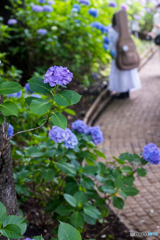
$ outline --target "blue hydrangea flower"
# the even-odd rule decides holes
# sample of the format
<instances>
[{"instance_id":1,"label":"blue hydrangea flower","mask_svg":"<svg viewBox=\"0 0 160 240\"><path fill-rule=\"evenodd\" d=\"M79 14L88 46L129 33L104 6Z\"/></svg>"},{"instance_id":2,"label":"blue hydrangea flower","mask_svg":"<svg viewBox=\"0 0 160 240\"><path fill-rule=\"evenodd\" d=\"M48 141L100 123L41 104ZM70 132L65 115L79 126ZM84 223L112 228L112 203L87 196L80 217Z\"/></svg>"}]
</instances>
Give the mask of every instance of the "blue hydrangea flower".
<instances>
[{"instance_id":1,"label":"blue hydrangea flower","mask_svg":"<svg viewBox=\"0 0 160 240\"><path fill-rule=\"evenodd\" d=\"M78 140L76 136L72 132L69 128L66 128L64 132L65 132L65 137L64 144L67 149L70 148L70 149L74 149L74 147L78 144Z\"/></svg>"},{"instance_id":2,"label":"blue hydrangea flower","mask_svg":"<svg viewBox=\"0 0 160 240\"><path fill-rule=\"evenodd\" d=\"M33 11L38 12L42 12L43 11L43 7L39 5L33 5L32 8Z\"/></svg>"},{"instance_id":3,"label":"blue hydrangea flower","mask_svg":"<svg viewBox=\"0 0 160 240\"><path fill-rule=\"evenodd\" d=\"M108 44L104 43L103 46L104 50L107 51L109 47L108 48Z\"/></svg>"},{"instance_id":4,"label":"blue hydrangea flower","mask_svg":"<svg viewBox=\"0 0 160 240\"><path fill-rule=\"evenodd\" d=\"M90 5L90 1L88 0L78 0L80 4L85 4L83 5L89 6Z\"/></svg>"},{"instance_id":5,"label":"blue hydrangea flower","mask_svg":"<svg viewBox=\"0 0 160 240\"><path fill-rule=\"evenodd\" d=\"M152 164L158 165L160 162L160 152L158 148L155 144L152 143L145 145L143 149L143 155L142 153L143 159Z\"/></svg>"},{"instance_id":6,"label":"blue hydrangea flower","mask_svg":"<svg viewBox=\"0 0 160 240\"><path fill-rule=\"evenodd\" d=\"M88 13L92 16L96 18L98 15L98 10L93 8L90 8L88 11Z\"/></svg>"},{"instance_id":7,"label":"blue hydrangea flower","mask_svg":"<svg viewBox=\"0 0 160 240\"><path fill-rule=\"evenodd\" d=\"M19 91L19 92L11 94L5 95L8 97L13 97L20 98L22 95L22 91Z\"/></svg>"},{"instance_id":8,"label":"blue hydrangea flower","mask_svg":"<svg viewBox=\"0 0 160 240\"><path fill-rule=\"evenodd\" d=\"M102 30L103 26L100 22L94 22L90 25L93 27L99 30Z\"/></svg>"},{"instance_id":9,"label":"blue hydrangea flower","mask_svg":"<svg viewBox=\"0 0 160 240\"><path fill-rule=\"evenodd\" d=\"M39 29L38 28L37 33L41 35L46 35L47 34L47 30L45 29Z\"/></svg>"},{"instance_id":10,"label":"blue hydrangea flower","mask_svg":"<svg viewBox=\"0 0 160 240\"><path fill-rule=\"evenodd\" d=\"M87 124L85 123L81 120L76 120L76 121L72 123L71 129L74 130L75 130L80 133L85 133L87 128L88 128Z\"/></svg>"},{"instance_id":11,"label":"blue hydrangea flower","mask_svg":"<svg viewBox=\"0 0 160 240\"><path fill-rule=\"evenodd\" d=\"M104 138L103 139L103 134L100 129L100 127L96 126L98 127L88 127L87 131L86 129L86 134L88 134L92 136L92 139L95 144L96 145L97 145L103 142Z\"/></svg>"},{"instance_id":12,"label":"blue hydrangea flower","mask_svg":"<svg viewBox=\"0 0 160 240\"><path fill-rule=\"evenodd\" d=\"M10 124L9 123L7 123L8 131L8 137L11 137L14 133L14 127ZM9 128L8 125L8 124L9 124Z\"/></svg>"},{"instance_id":13,"label":"blue hydrangea flower","mask_svg":"<svg viewBox=\"0 0 160 240\"><path fill-rule=\"evenodd\" d=\"M122 3L120 6L120 8L127 11L128 7L125 3Z\"/></svg>"},{"instance_id":14,"label":"blue hydrangea flower","mask_svg":"<svg viewBox=\"0 0 160 240\"><path fill-rule=\"evenodd\" d=\"M51 0L47 0L49 1L47 3L51 5L54 5L55 3L55 2Z\"/></svg>"},{"instance_id":15,"label":"blue hydrangea flower","mask_svg":"<svg viewBox=\"0 0 160 240\"><path fill-rule=\"evenodd\" d=\"M109 40L107 36L103 36L105 37L103 39L104 43L109 44Z\"/></svg>"},{"instance_id":16,"label":"blue hydrangea flower","mask_svg":"<svg viewBox=\"0 0 160 240\"><path fill-rule=\"evenodd\" d=\"M92 73L93 79L96 80L98 78L99 74L97 73Z\"/></svg>"},{"instance_id":17,"label":"blue hydrangea flower","mask_svg":"<svg viewBox=\"0 0 160 240\"><path fill-rule=\"evenodd\" d=\"M53 10L53 8L49 5L44 5L43 7L43 11L48 12L52 12Z\"/></svg>"},{"instance_id":18,"label":"blue hydrangea flower","mask_svg":"<svg viewBox=\"0 0 160 240\"><path fill-rule=\"evenodd\" d=\"M9 19L7 23L9 24L7 25L10 25L17 24L17 20L15 19Z\"/></svg>"},{"instance_id":19,"label":"blue hydrangea flower","mask_svg":"<svg viewBox=\"0 0 160 240\"><path fill-rule=\"evenodd\" d=\"M26 83L24 87L25 88L25 92L28 93L32 93L34 92L30 89L29 84L30 83Z\"/></svg>"},{"instance_id":20,"label":"blue hydrangea flower","mask_svg":"<svg viewBox=\"0 0 160 240\"><path fill-rule=\"evenodd\" d=\"M110 3L109 1L109 6L115 8L117 7L117 3L113 1L111 1Z\"/></svg>"},{"instance_id":21,"label":"blue hydrangea flower","mask_svg":"<svg viewBox=\"0 0 160 240\"><path fill-rule=\"evenodd\" d=\"M33 94L30 96L37 98L41 98L41 96L37 94Z\"/></svg>"},{"instance_id":22,"label":"blue hydrangea flower","mask_svg":"<svg viewBox=\"0 0 160 240\"><path fill-rule=\"evenodd\" d=\"M111 56L114 58L116 58L117 53L114 51L110 51Z\"/></svg>"},{"instance_id":23,"label":"blue hydrangea flower","mask_svg":"<svg viewBox=\"0 0 160 240\"><path fill-rule=\"evenodd\" d=\"M81 9L81 8L79 4L74 4L73 6L73 10L75 7L77 10L78 13Z\"/></svg>"},{"instance_id":24,"label":"blue hydrangea flower","mask_svg":"<svg viewBox=\"0 0 160 240\"><path fill-rule=\"evenodd\" d=\"M47 1L45 0L39 0L39 3L45 3Z\"/></svg>"},{"instance_id":25,"label":"blue hydrangea flower","mask_svg":"<svg viewBox=\"0 0 160 240\"><path fill-rule=\"evenodd\" d=\"M50 67L46 73L44 79L44 83L49 83L51 87L53 87L57 84L58 85L67 85L71 80L72 82L73 75L66 67L62 68L64 67L53 66L55 67Z\"/></svg>"},{"instance_id":26,"label":"blue hydrangea flower","mask_svg":"<svg viewBox=\"0 0 160 240\"><path fill-rule=\"evenodd\" d=\"M26 240L34 240L36 239L25 238L27 239L23 239Z\"/></svg>"},{"instance_id":27,"label":"blue hydrangea flower","mask_svg":"<svg viewBox=\"0 0 160 240\"><path fill-rule=\"evenodd\" d=\"M108 35L109 29L111 27L107 26L102 25L101 30L102 34L107 33Z\"/></svg>"},{"instance_id":28,"label":"blue hydrangea flower","mask_svg":"<svg viewBox=\"0 0 160 240\"><path fill-rule=\"evenodd\" d=\"M65 135L64 130L56 126L53 126L51 130L49 132L49 137L56 143L62 143L64 140Z\"/></svg>"}]
</instances>

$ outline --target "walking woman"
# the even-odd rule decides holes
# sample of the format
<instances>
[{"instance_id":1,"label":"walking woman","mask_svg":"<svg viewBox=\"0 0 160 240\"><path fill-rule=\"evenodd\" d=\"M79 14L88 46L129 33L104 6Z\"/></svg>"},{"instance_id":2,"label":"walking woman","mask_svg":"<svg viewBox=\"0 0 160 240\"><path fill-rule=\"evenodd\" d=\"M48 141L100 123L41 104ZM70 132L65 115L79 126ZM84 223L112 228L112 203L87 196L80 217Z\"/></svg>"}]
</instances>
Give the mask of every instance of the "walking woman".
<instances>
[{"instance_id":1,"label":"walking woman","mask_svg":"<svg viewBox=\"0 0 160 240\"><path fill-rule=\"evenodd\" d=\"M117 53L116 52L116 43L119 35L118 30L118 28L116 22L116 16L114 13L112 20L112 27L109 32L108 36L109 40L109 46L110 52L113 58L113 59L111 63L111 70L109 78L109 87L110 91L113 91L118 93L120 94L116 97L119 98L129 98L129 91L132 90L136 90L141 89L141 83L138 72L137 68L136 68L129 70L120 70L117 68L115 58Z\"/></svg>"}]
</instances>

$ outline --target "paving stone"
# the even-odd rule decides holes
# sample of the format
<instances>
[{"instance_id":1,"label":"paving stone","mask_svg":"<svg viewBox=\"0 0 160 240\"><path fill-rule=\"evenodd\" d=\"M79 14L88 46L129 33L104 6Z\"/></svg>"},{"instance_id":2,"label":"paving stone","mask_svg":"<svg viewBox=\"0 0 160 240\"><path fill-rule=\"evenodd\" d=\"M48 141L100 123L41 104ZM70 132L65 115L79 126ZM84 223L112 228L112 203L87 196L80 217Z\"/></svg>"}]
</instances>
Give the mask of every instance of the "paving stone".
<instances>
[{"instance_id":1,"label":"paving stone","mask_svg":"<svg viewBox=\"0 0 160 240\"><path fill-rule=\"evenodd\" d=\"M158 52L156 53L148 63L144 66L140 72L140 76L142 83L142 89L137 91L132 91L130 99L114 99L108 107L104 111L95 124L96 126L100 126L104 134L104 142L99 146L107 150L103 153L107 156L107 161L112 161L112 155L118 158L121 153L127 152L140 154L142 152L144 145L145 145L151 142L155 143L160 148L160 110L159 106L160 102L160 64ZM153 165L148 165L144 167L149 171L146 178L136 177L135 185L141 193L134 197L128 197L126 201L124 210L120 210L119 213L120 218L130 229L138 231L157 232L160 234L160 176L160 165L157 166ZM156 237L149 237L149 240L160 239ZM101 158L97 161L103 161ZM116 212L116 208L112 209Z\"/></svg>"}]
</instances>

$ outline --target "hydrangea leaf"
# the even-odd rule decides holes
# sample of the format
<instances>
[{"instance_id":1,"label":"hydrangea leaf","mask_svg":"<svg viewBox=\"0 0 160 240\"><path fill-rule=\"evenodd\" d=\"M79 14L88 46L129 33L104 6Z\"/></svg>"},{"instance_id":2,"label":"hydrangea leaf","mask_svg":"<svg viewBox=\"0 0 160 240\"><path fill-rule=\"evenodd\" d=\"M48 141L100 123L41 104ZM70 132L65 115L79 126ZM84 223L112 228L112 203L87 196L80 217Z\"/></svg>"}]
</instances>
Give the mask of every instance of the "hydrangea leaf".
<instances>
[{"instance_id":1,"label":"hydrangea leaf","mask_svg":"<svg viewBox=\"0 0 160 240\"><path fill-rule=\"evenodd\" d=\"M46 120L47 119L43 116L39 118L38 121L38 125L40 126L44 124L45 124Z\"/></svg>"},{"instance_id":2,"label":"hydrangea leaf","mask_svg":"<svg viewBox=\"0 0 160 240\"><path fill-rule=\"evenodd\" d=\"M122 188L123 186L123 182L121 178L119 177L117 177L114 182L114 186L118 189Z\"/></svg>"},{"instance_id":3,"label":"hydrangea leaf","mask_svg":"<svg viewBox=\"0 0 160 240\"><path fill-rule=\"evenodd\" d=\"M8 116L13 115L18 116L18 108L16 104L10 101L7 101L1 104L0 105L0 110L4 116Z\"/></svg>"},{"instance_id":4,"label":"hydrangea leaf","mask_svg":"<svg viewBox=\"0 0 160 240\"><path fill-rule=\"evenodd\" d=\"M86 222L91 225L95 225L96 223L97 218L94 218L89 216L84 213L82 213L85 221Z\"/></svg>"},{"instance_id":5,"label":"hydrangea leaf","mask_svg":"<svg viewBox=\"0 0 160 240\"><path fill-rule=\"evenodd\" d=\"M83 210L85 214L91 217L96 218L101 218L102 217L100 212L96 207L89 205L87 205L83 207Z\"/></svg>"},{"instance_id":6,"label":"hydrangea leaf","mask_svg":"<svg viewBox=\"0 0 160 240\"><path fill-rule=\"evenodd\" d=\"M85 166L84 168L83 166L83 171L82 172L87 174L91 174L91 175L96 173L98 169L98 167L96 166Z\"/></svg>"},{"instance_id":7,"label":"hydrangea leaf","mask_svg":"<svg viewBox=\"0 0 160 240\"><path fill-rule=\"evenodd\" d=\"M112 181L108 180L107 180L104 185L100 188L103 192L111 194L115 193L115 189Z\"/></svg>"},{"instance_id":8,"label":"hydrangea leaf","mask_svg":"<svg viewBox=\"0 0 160 240\"><path fill-rule=\"evenodd\" d=\"M64 197L67 202L73 207L77 207L78 206L77 199L73 196L69 194L63 194Z\"/></svg>"},{"instance_id":9,"label":"hydrangea leaf","mask_svg":"<svg viewBox=\"0 0 160 240\"><path fill-rule=\"evenodd\" d=\"M55 211L62 216L67 216L72 212L74 208L70 207L71 206L59 205L56 209Z\"/></svg>"},{"instance_id":10,"label":"hydrangea leaf","mask_svg":"<svg viewBox=\"0 0 160 240\"><path fill-rule=\"evenodd\" d=\"M137 174L141 177L145 177L147 173L147 170L143 168L138 168L137 170Z\"/></svg>"},{"instance_id":11,"label":"hydrangea leaf","mask_svg":"<svg viewBox=\"0 0 160 240\"><path fill-rule=\"evenodd\" d=\"M43 239L42 235L38 236L34 236L33 239L38 240L44 240L44 237Z\"/></svg>"},{"instance_id":12,"label":"hydrangea leaf","mask_svg":"<svg viewBox=\"0 0 160 240\"><path fill-rule=\"evenodd\" d=\"M121 171L125 173L132 173L132 168L128 166L125 166L121 168Z\"/></svg>"},{"instance_id":13,"label":"hydrangea leaf","mask_svg":"<svg viewBox=\"0 0 160 240\"><path fill-rule=\"evenodd\" d=\"M11 81L6 81L8 82L1 82L0 85L0 94L4 95L9 94L15 93L20 91L21 89L22 91L22 87L19 83Z\"/></svg>"},{"instance_id":14,"label":"hydrangea leaf","mask_svg":"<svg viewBox=\"0 0 160 240\"><path fill-rule=\"evenodd\" d=\"M114 207L118 208L119 209L123 209L124 205L124 203L123 199L120 198L116 196L115 196L112 198Z\"/></svg>"},{"instance_id":15,"label":"hydrangea leaf","mask_svg":"<svg viewBox=\"0 0 160 240\"><path fill-rule=\"evenodd\" d=\"M20 227L15 224L10 224L6 226L1 229L0 228L0 233L2 233L2 235L6 236L4 237L15 239L22 238L21 231Z\"/></svg>"},{"instance_id":16,"label":"hydrangea leaf","mask_svg":"<svg viewBox=\"0 0 160 240\"><path fill-rule=\"evenodd\" d=\"M4 120L4 118L1 114L0 116L0 125L3 124Z\"/></svg>"},{"instance_id":17,"label":"hydrangea leaf","mask_svg":"<svg viewBox=\"0 0 160 240\"><path fill-rule=\"evenodd\" d=\"M86 203L88 198L87 197L83 192L79 191L77 192L76 192L74 196L77 200L78 206L80 207L84 204Z\"/></svg>"},{"instance_id":18,"label":"hydrangea leaf","mask_svg":"<svg viewBox=\"0 0 160 240\"><path fill-rule=\"evenodd\" d=\"M101 152L97 150L94 150L94 151L98 156L103 158L106 159L106 156Z\"/></svg>"},{"instance_id":19,"label":"hydrangea leaf","mask_svg":"<svg viewBox=\"0 0 160 240\"><path fill-rule=\"evenodd\" d=\"M65 108L64 111L69 114L75 116L76 114L74 110L67 108Z\"/></svg>"},{"instance_id":20,"label":"hydrangea leaf","mask_svg":"<svg viewBox=\"0 0 160 240\"><path fill-rule=\"evenodd\" d=\"M35 99L34 101L33 99L30 105L30 108L31 112L36 114L38 115L42 115L46 113L51 107L51 103L43 99Z\"/></svg>"},{"instance_id":21,"label":"hydrangea leaf","mask_svg":"<svg viewBox=\"0 0 160 240\"><path fill-rule=\"evenodd\" d=\"M76 240L74 239L78 240L82 240L81 236L79 232L79 231L72 226L66 223L60 222L60 225L58 231L58 236L59 240Z\"/></svg>"},{"instance_id":22,"label":"hydrangea leaf","mask_svg":"<svg viewBox=\"0 0 160 240\"><path fill-rule=\"evenodd\" d=\"M73 91L69 90L64 90L58 93L58 94L54 96L54 101L59 105L67 107L67 106L78 103L80 101L81 97L82 96L77 93Z\"/></svg>"},{"instance_id":23,"label":"hydrangea leaf","mask_svg":"<svg viewBox=\"0 0 160 240\"><path fill-rule=\"evenodd\" d=\"M82 228L84 224L84 218L82 214L83 213L77 212L75 212L71 215L70 220L72 225L76 228Z\"/></svg>"},{"instance_id":24,"label":"hydrangea leaf","mask_svg":"<svg viewBox=\"0 0 160 240\"><path fill-rule=\"evenodd\" d=\"M92 190L94 187L94 181L91 179L87 177L83 178L81 178L80 181L81 185L86 189Z\"/></svg>"},{"instance_id":25,"label":"hydrangea leaf","mask_svg":"<svg viewBox=\"0 0 160 240\"><path fill-rule=\"evenodd\" d=\"M69 194L71 194L71 195L76 193L79 189L79 187L76 183L72 182L68 183L65 185L64 191Z\"/></svg>"},{"instance_id":26,"label":"hydrangea leaf","mask_svg":"<svg viewBox=\"0 0 160 240\"><path fill-rule=\"evenodd\" d=\"M32 91L34 92L46 94L50 94L53 89L53 87L52 89L48 83L44 83L44 79L43 79L39 77L35 77L31 78L28 82L29 82L29 86Z\"/></svg>"},{"instance_id":27,"label":"hydrangea leaf","mask_svg":"<svg viewBox=\"0 0 160 240\"><path fill-rule=\"evenodd\" d=\"M55 173L53 169L44 169L42 172L42 178L46 179L47 182L52 181L55 175Z\"/></svg>"},{"instance_id":28,"label":"hydrangea leaf","mask_svg":"<svg viewBox=\"0 0 160 240\"><path fill-rule=\"evenodd\" d=\"M139 190L133 187L125 187L121 189L123 190L122 191L128 196L134 196L138 194L139 192Z\"/></svg>"},{"instance_id":29,"label":"hydrangea leaf","mask_svg":"<svg viewBox=\"0 0 160 240\"><path fill-rule=\"evenodd\" d=\"M77 172L76 168L74 168L76 167L68 163L63 162L65 163L58 163L56 164L57 168L61 170L63 172L71 176L75 176Z\"/></svg>"},{"instance_id":30,"label":"hydrangea leaf","mask_svg":"<svg viewBox=\"0 0 160 240\"><path fill-rule=\"evenodd\" d=\"M32 101L33 100L37 100L37 98L35 97L29 97L25 99L26 102L29 107Z\"/></svg>"},{"instance_id":31,"label":"hydrangea leaf","mask_svg":"<svg viewBox=\"0 0 160 240\"><path fill-rule=\"evenodd\" d=\"M0 77L0 84L5 81Z\"/></svg>"},{"instance_id":32,"label":"hydrangea leaf","mask_svg":"<svg viewBox=\"0 0 160 240\"><path fill-rule=\"evenodd\" d=\"M0 214L0 222L3 222L6 217L7 212L5 207L2 203L1 201L0 204L0 211L1 209Z\"/></svg>"},{"instance_id":33,"label":"hydrangea leaf","mask_svg":"<svg viewBox=\"0 0 160 240\"><path fill-rule=\"evenodd\" d=\"M56 126L61 128L65 130L67 126L67 121L66 117L62 114L58 112L54 112L52 115L52 121L55 126L56 124Z\"/></svg>"},{"instance_id":34,"label":"hydrangea leaf","mask_svg":"<svg viewBox=\"0 0 160 240\"><path fill-rule=\"evenodd\" d=\"M27 226L27 220L14 215L11 215L7 216L5 220L3 222L3 227L5 227L9 225L9 224L13 224L13 223L17 225L18 225L19 229L20 227L21 234L24 234L26 230Z\"/></svg>"},{"instance_id":35,"label":"hydrangea leaf","mask_svg":"<svg viewBox=\"0 0 160 240\"><path fill-rule=\"evenodd\" d=\"M125 185L129 185L132 186L135 179L133 176L125 176L123 180L123 182Z\"/></svg>"}]
</instances>

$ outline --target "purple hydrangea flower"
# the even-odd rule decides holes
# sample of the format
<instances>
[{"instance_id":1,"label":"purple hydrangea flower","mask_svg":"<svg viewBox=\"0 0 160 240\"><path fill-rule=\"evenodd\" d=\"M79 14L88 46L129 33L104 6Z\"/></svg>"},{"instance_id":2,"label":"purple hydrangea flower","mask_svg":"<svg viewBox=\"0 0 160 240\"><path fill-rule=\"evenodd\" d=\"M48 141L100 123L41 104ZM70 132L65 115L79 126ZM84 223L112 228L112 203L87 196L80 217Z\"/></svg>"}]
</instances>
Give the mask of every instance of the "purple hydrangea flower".
<instances>
[{"instance_id":1,"label":"purple hydrangea flower","mask_svg":"<svg viewBox=\"0 0 160 240\"><path fill-rule=\"evenodd\" d=\"M55 3L55 2L51 0L47 0L49 1L47 3L51 5L54 5Z\"/></svg>"},{"instance_id":2,"label":"purple hydrangea flower","mask_svg":"<svg viewBox=\"0 0 160 240\"><path fill-rule=\"evenodd\" d=\"M78 140L76 136L72 132L69 128L66 128L64 132L65 132L65 137L64 144L67 149L69 148L74 149L74 147L78 144Z\"/></svg>"},{"instance_id":3,"label":"purple hydrangea flower","mask_svg":"<svg viewBox=\"0 0 160 240\"><path fill-rule=\"evenodd\" d=\"M158 165L160 162L160 152L158 148L155 144L152 143L145 145L143 149L143 155L142 153L143 159L152 164Z\"/></svg>"},{"instance_id":4,"label":"purple hydrangea flower","mask_svg":"<svg viewBox=\"0 0 160 240\"><path fill-rule=\"evenodd\" d=\"M81 8L79 4L74 4L73 7L73 9L77 9L77 13L78 12L82 9Z\"/></svg>"},{"instance_id":5,"label":"purple hydrangea flower","mask_svg":"<svg viewBox=\"0 0 160 240\"><path fill-rule=\"evenodd\" d=\"M45 29L39 29L38 28L37 33L41 35L46 35L47 34L47 30Z\"/></svg>"},{"instance_id":6,"label":"purple hydrangea flower","mask_svg":"<svg viewBox=\"0 0 160 240\"><path fill-rule=\"evenodd\" d=\"M108 44L104 43L103 46L104 50L107 51L109 47Z\"/></svg>"},{"instance_id":7,"label":"purple hydrangea flower","mask_svg":"<svg viewBox=\"0 0 160 240\"><path fill-rule=\"evenodd\" d=\"M11 137L14 133L14 127L10 124L9 123L7 123L8 131L8 137ZM8 124L9 124L9 128L8 125Z\"/></svg>"},{"instance_id":8,"label":"purple hydrangea flower","mask_svg":"<svg viewBox=\"0 0 160 240\"><path fill-rule=\"evenodd\" d=\"M86 134L90 134L92 137L93 142L97 145L103 142L104 138L103 139L103 134L100 129L100 127L88 127L87 132L86 130Z\"/></svg>"},{"instance_id":9,"label":"purple hydrangea flower","mask_svg":"<svg viewBox=\"0 0 160 240\"><path fill-rule=\"evenodd\" d=\"M43 11L43 7L39 5L33 5L32 8L33 11L38 12L42 12Z\"/></svg>"},{"instance_id":10,"label":"purple hydrangea flower","mask_svg":"<svg viewBox=\"0 0 160 240\"><path fill-rule=\"evenodd\" d=\"M53 8L49 5L44 5L43 7L43 11L48 12L52 12L53 10Z\"/></svg>"},{"instance_id":11,"label":"purple hydrangea flower","mask_svg":"<svg viewBox=\"0 0 160 240\"><path fill-rule=\"evenodd\" d=\"M103 26L100 22L94 22L90 25L93 27L99 30L102 30Z\"/></svg>"},{"instance_id":12,"label":"purple hydrangea flower","mask_svg":"<svg viewBox=\"0 0 160 240\"><path fill-rule=\"evenodd\" d=\"M107 26L102 25L101 33L102 32L103 33L107 33L108 34L110 28L111 27Z\"/></svg>"},{"instance_id":13,"label":"purple hydrangea flower","mask_svg":"<svg viewBox=\"0 0 160 240\"><path fill-rule=\"evenodd\" d=\"M39 0L39 3L45 3L47 1L45 0Z\"/></svg>"},{"instance_id":14,"label":"purple hydrangea flower","mask_svg":"<svg viewBox=\"0 0 160 240\"><path fill-rule=\"evenodd\" d=\"M36 239L25 238L27 239L23 239L26 240L34 240Z\"/></svg>"},{"instance_id":15,"label":"purple hydrangea flower","mask_svg":"<svg viewBox=\"0 0 160 240\"><path fill-rule=\"evenodd\" d=\"M93 79L96 80L98 78L99 74L97 73L92 73Z\"/></svg>"},{"instance_id":16,"label":"purple hydrangea flower","mask_svg":"<svg viewBox=\"0 0 160 240\"><path fill-rule=\"evenodd\" d=\"M109 6L115 8L117 7L117 3L113 1L111 1L110 3L109 1Z\"/></svg>"},{"instance_id":17,"label":"purple hydrangea flower","mask_svg":"<svg viewBox=\"0 0 160 240\"><path fill-rule=\"evenodd\" d=\"M20 98L22 95L22 91L19 91L19 92L11 94L5 95L8 97L13 97Z\"/></svg>"},{"instance_id":18,"label":"purple hydrangea flower","mask_svg":"<svg viewBox=\"0 0 160 240\"><path fill-rule=\"evenodd\" d=\"M85 133L87 128L88 128L87 124L85 123L81 120L76 120L76 121L72 123L71 129L74 130L75 130L80 133Z\"/></svg>"},{"instance_id":19,"label":"purple hydrangea flower","mask_svg":"<svg viewBox=\"0 0 160 240\"><path fill-rule=\"evenodd\" d=\"M28 93L32 93L34 92L30 89L29 84L30 83L26 83L24 87L25 89L26 94L28 91Z\"/></svg>"},{"instance_id":20,"label":"purple hydrangea flower","mask_svg":"<svg viewBox=\"0 0 160 240\"><path fill-rule=\"evenodd\" d=\"M72 80L73 76L73 74L66 68L68 67L64 67L64 68L60 66L61 67L55 66L54 67L50 67L46 73L44 79L44 83L49 83L51 87L53 87L57 84L58 85L66 85Z\"/></svg>"},{"instance_id":21,"label":"purple hydrangea flower","mask_svg":"<svg viewBox=\"0 0 160 240\"><path fill-rule=\"evenodd\" d=\"M37 98L41 98L41 96L37 94L33 94L30 96Z\"/></svg>"},{"instance_id":22,"label":"purple hydrangea flower","mask_svg":"<svg viewBox=\"0 0 160 240\"><path fill-rule=\"evenodd\" d=\"M85 4L83 5L89 6L90 5L90 1L88 0L78 0L80 4Z\"/></svg>"},{"instance_id":23,"label":"purple hydrangea flower","mask_svg":"<svg viewBox=\"0 0 160 240\"><path fill-rule=\"evenodd\" d=\"M49 137L56 143L62 143L64 140L65 135L64 130L56 126L53 126L51 130L49 132Z\"/></svg>"},{"instance_id":24,"label":"purple hydrangea flower","mask_svg":"<svg viewBox=\"0 0 160 240\"><path fill-rule=\"evenodd\" d=\"M93 8L90 8L88 11L88 13L92 16L96 18L98 15L98 10Z\"/></svg>"},{"instance_id":25,"label":"purple hydrangea flower","mask_svg":"<svg viewBox=\"0 0 160 240\"><path fill-rule=\"evenodd\" d=\"M9 24L7 25L10 25L17 24L17 20L15 19L9 19L7 23Z\"/></svg>"},{"instance_id":26,"label":"purple hydrangea flower","mask_svg":"<svg viewBox=\"0 0 160 240\"><path fill-rule=\"evenodd\" d=\"M121 9L128 11L126 10L128 10L128 6L124 3L123 3L120 5Z\"/></svg>"},{"instance_id":27,"label":"purple hydrangea flower","mask_svg":"<svg viewBox=\"0 0 160 240\"><path fill-rule=\"evenodd\" d=\"M109 40L107 36L106 35L103 39L104 43L109 44Z\"/></svg>"}]
</instances>

